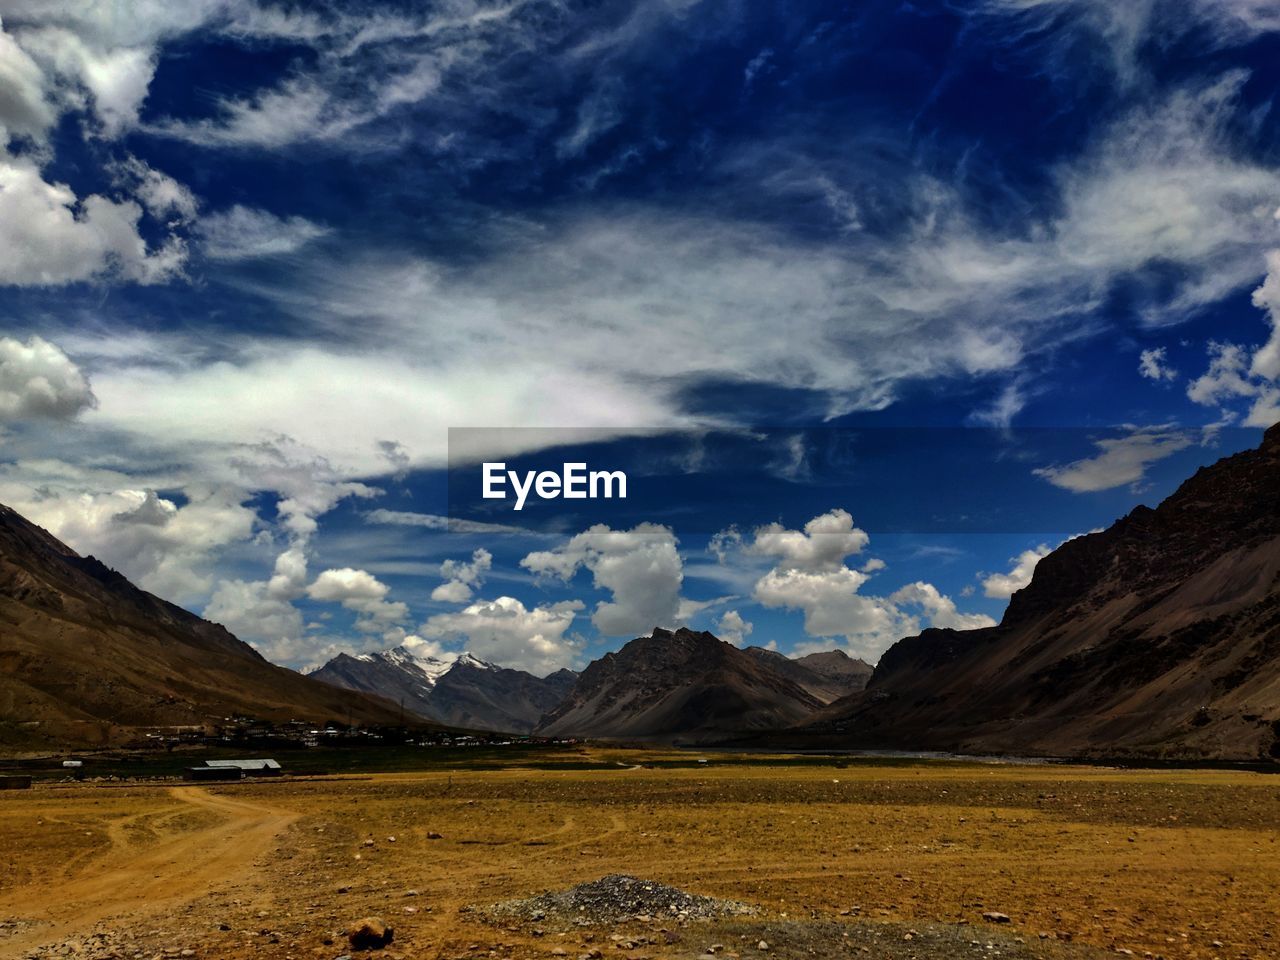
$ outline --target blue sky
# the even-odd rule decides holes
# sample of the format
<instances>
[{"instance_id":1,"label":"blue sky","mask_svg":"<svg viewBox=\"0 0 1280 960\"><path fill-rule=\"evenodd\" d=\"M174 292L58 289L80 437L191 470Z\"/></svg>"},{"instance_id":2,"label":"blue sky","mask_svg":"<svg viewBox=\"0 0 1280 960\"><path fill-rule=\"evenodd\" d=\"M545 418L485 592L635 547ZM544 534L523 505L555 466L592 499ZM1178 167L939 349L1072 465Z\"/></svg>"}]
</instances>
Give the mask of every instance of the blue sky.
<instances>
[{"instance_id":1,"label":"blue sky","mask_svg":"<svg viewBox=\"0 0 1280 960\"><path fill-rule=\"evenodd\" d=\"M0 499L154 591L224 624L276 661L307 668L337 652L408 644L424 654L464 650L539 672L579 664L655 626L684 623L790 652L840 646L873 660L895 639L929 625L972 627L995 620L1044 550L1165 495L1197 466L1253 444L1280 412L1280 145L1273 113L1280 72L1280 14L1265 0L975 0L967 3L563 2L295 5L237 0L87 5L66 0L7 0L0 16ZM449 498L449 428L491 428L452 461L456 478L484 457L558 462L568 449L632 471L634 493L622 510L540 513L536 528Z\"/></svg>"}]
</instances>

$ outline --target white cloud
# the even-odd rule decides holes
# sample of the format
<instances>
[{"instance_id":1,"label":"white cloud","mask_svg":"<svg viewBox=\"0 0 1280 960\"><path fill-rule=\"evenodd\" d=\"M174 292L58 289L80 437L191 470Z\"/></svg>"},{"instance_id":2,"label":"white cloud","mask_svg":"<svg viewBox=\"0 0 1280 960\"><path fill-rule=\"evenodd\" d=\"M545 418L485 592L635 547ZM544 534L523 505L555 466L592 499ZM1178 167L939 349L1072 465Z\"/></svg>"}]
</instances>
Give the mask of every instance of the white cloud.
<instances>
[{"instance_id":1,"label":"white cloud","mask_svg":"<svg viewBox=\"0 0 1280 960\"><path fill-rule=\"evenodd\" d=\"M41 142L56 120L56 111L47 96L45 76L26 51L22 49L11 35L0 29L0 145L12 137L24 137Z\"/></svg>"},{"instance_id":2,"label":"white cloud","mask_svg":"<svg viewBox=\"0 0 1280 960\"><path fill-rule=\"evenodd\" d=\"M715 627L715 633L719 638L739 647L743 646L747 637L753 632L753 624L742 617L737 610L726 610L720 618Z\"/></svg>"},{"instance_id":3,"label":"white cloud","mask_svg":"<svg viewBox=\"0 0 1280 960\"><path fill-rule=\"evenodd\" d=\"M0 473L0 499L84 555L94 555L142 587L174 602L188 602L205 596L212 583L212 571L223 548L250 540L257 517L252 509L243 505L240 492L232 488L189 486L187 502L180 506L150 489L127 486L133 478L109 471L92 471L52 461L23 461L5 466Z\"/></svg>"},{"instance_id":4,"label":"white cloud","mask_svg":"<svg viewBox=\"0 0 1280 960\"><path fill-rule=\"evenodd\" d=\"M583 609L583 603L575 600L527 608L516 598L504 596L491 601L479 600L460 611L433 615L421 626L419 633L426 639L455 640L463 642L469 650L482 659L541 675L575 665L582 643L566 634L577 612Z\"/></svg>"},{"instance_id":5,"label":"white cloud","mask_svg":"<svg viewBox=\"0 0 1280 960\"><path fill-rule=\"evenodd\" d=\"M486 573L492 568L492 556L489 551L481 547L474 550L470 562L448 559L442 563L440 573L445 582L434 589L431 594L432 601L462 603L470 600L474 589L482 585Z\"/></svg>"},{"instance_id":6,"label":"white cloud","mask_svg":"<svg viewBox=\"0 0 1280 960\"><path fill-rule=\"evenodd\" d=\"M990 406L972 412L968 419L973 423L994 428L1005 429L1011 426L1013 420L1026 406L1026 398L1022 384L1017 380L1006 385Z\"/></svg>"},{"instance_id":7,"label":"white cloud","mask_svg":"<svg viewBox=\"0 0 1280 960\"><path fill-rule=\"evenodd\" d=\"M1250 374L1255 377L1271 381L1280 380L1280 250L1270 250L1266 256L1268 272L1262 285L1255 290L1252 296L1253 304L1266 312L1271 329L1267 342L1254 353L1250 366ZM1280 222L1280 210L1275 217Z\"/></svg>"},{"instance_id":8,"label":"white cloud","mask_svg":"<svg viewBox=\"0 0 1280 960\"><path fill-rule=\"evenodd\" d=\"M168 175L153 168L144 161L135 157L130 157L119 165L116 172L119 178L128 186L150 215L160 221L175 224L192 220L196 215L199 204L191 190Z\"/></svg>"},{"instance_id":9,"label":"white cloud","mask_svg":"<svg viewBox=\"0 0 1280 960\"><path fill-rule=\"evenodd\" d=\"M1126 435L1095 440L1094 445L1100 451L1096 456L1082 459L1063 465L1038 468L1032 472L1061 488L1077 493L1096 492L1139 483L1145 476L1146 470L1151 464L1164 460L1196 442L1188 432L1162 427L1129 427Z\"/></svg>"},{"instance_id":10,"label":"white cloud","mask_svg":"<svg viewBox=\"0 0 1280 960\"><path fill-rule=\"evenodd\" d=\"M405 632L397 627L409 617L409 608L404 602L386 600L390 588L366 571L352 568L325 569L306 589L306 594L310 599L325 602L336 602L357 614L355 629L361 633L378 634L389 644L399 643Z\"/></svg>"},{"instance_id":11,"label":"white cloud","mask_svg":"<svg viewBox=\"0 0 1280 960\"><path fill-rule=\"evenodd\" d=\"M1241 345L1215 342L1208 343L1209 366L1205 373L1188 385L1187 395L1195 403L1219 408L1224 422L1236 419L1235 403L1248 403L1242 422L1244 426L1267 427L1280 421L1280 250L1272 250L1267 253L1268 272L1264 281L1253 293L1253 304L1266 312L1270 328L1267 340L1252 352Z\"/></svg>"},{"instance_id":12,"label":"white cloud","mask_svg":"<svg viewBox=\"0 0 1280 960\"><path fill-rule=\"evenodd\" d=\"M1167 364L1166 347L1141 350L1139 361L1139 372L1142 377L1156 381L1172 381L1178 379L1178 371Z\"/></svg>"},{"instance_id":13,"label":"white cloud","mask_svg":"<svg viewBox=\"0 0 1280 960\"><path fill-rule=\"evenodd\" d=\"M86 42L77 32L60 27L49 26L21 28L18 38L20 45L61 81L60 95L65 102L78 106L82 90L87 96L87 105L98 119L103 137L114 139L135 125L155 70L155 50L148 45L109 48Z\"/></svg>"},{"instance_id":14,"label":"white cloud","mask_svg":"<svg viewBox=\"0 0 1280 960\"><path fill-rule=\"evenodd\" d=\"M116 357L93 371L101 422L146 443L225 444L288 433L348 476L378 475L386 466L374 438L395 438L414 467L444 463L448 425L465 422L527 427L549 423L616 430L691 425L682 385L706 378L814 391L832 414L887 406L907 383L1007 373L1035 351L1093 328L1085 318L1116 281L1159 262L1190 280L1147 305L1150 322L1173 322L1256 276L1255 255L1271 239L1280 174L1235 157L1220 127L1233 108L1238 78L1207 90L1177 92L1155 107L1120 116L1081 156L1052 172L1059 196L1053 216L1010 238L975 224L961 198L945 183L915 180L905 229L892 243L869 238L801 244L758 224L741 224L707 209L671 212L622 207L592 216L549 213L537 223L503 223L481 238L488 254L459 269L387 250L363 256L318 245L315 257L291 259L280 272L234 278L245 292L271 300L294 323L289 339L223 341L215 357L179 366L156 361L155 345L138 336L138 355ZM1014 383L990 412L994 423L1010 419L1024 398Z\"/></svg>"},{"instance_id":15,"label":"white cloud","mask_svg":"<svg viewBox=\"0 0 1280 960\"><path fill-rule=\"evenodd\" d=\"M478 534L484 533L509 534L513 533L528 534L522 528L506 525L463 520L442 515L390 510L380 508L368 512L365 516L370 523L400 526L420 527L431 530Z\"/></svg>"},{"instance_id":16,"label":"white cloud","mask_svg":"<svg viewBox=\"0 0 1280 960\"><path fill-rule=\"evenodd\" d=\"M605 636L643 636L655 626L672 627L680 623L683 564L673 532L663 525L643 523L630 530L613 530L603 524L597 524L553 550L529 553L521 562L521 566L536 574L554 576L568 582L581 567L592 572L594 586L610 591L611 600L598 603L592 615L592 623Z\"/></svg>"},{"instance_id":17,"label":"white cloud","mask_svg":"<svg viewBox=\"0 0 1280 960\"><path fill-rule=\"evenodd\" d=\"M1013 593L1029 585L1034 574L1034 570L1040 559L1049 554L1052 549L1042 543L1035 548L1026 550L1013 559L1013 567L1006 573L993 573L983 578L981 582L985 596L994 599L1009 599Z\"/></svg>"},{"instance_id":18,"label":"white cloud","mask_svg":"<svg viewBox=\"0 0 1280 960\"><path fill-rule=\"evenodd\" d=\"M96 400L86 377L58 346L33 335L25 343L10 337L0 337L0 421L29 418L69 419L94 406Z\"/></svg>"},{"instance_id":19,"label":"white cloud","mask_svg":"<svg viewBox=\"0 0 1280 960\"><path fill-rule=\"evenodd\" d=\"M253 209L238 204L225 211L203 217L198 226L202 249L206 256L216 260L237 260L286 255L296 252L311 241L326 236L331 230L299 216L282 218L263 210Z\"/></svg>"},{"instance_id":20,"label":"white cloud","mask_svg":"<svg viewBox=\"0 0 1280 960\"><path fill-rule=\"evenodd\" d=\"M1141 48L1148 43L1162 48L1195 31L1198 45L1223 46L1246 42L1259 34L1280 31L1280 14L1271 0L1185 0L1176 3L1157 0L988 0L978 9L1003 16L1012 14L1035 17L1035 29L1053 41L1061 41L1061 34L1082 28L1105 42L1101 47L1114 73L1128 84L1136 84L1143 78ZM1080 48L1069 40L1061 45L1056 55L1065 60ZM1017 31L1014 35L1024 39L1030 31Z\"/></svg>"},{"instance_id":21,"label":"white cloud","mask_svg":"<svg viewBox=\"0 0 1280 960\"><path fill-rule=\"evenodd\" d=\"M927 619L931 627L947 629L968 630L994 626L997 621L984 614L966 614L958 611L953 600L939 591L934 585L920 581L903 586L888 597L901 608L918 608Z\"/></svg>"},{"instance_id":22,"label":"white cloud","mask_svg":"<svg viewBox=\"0 0 1280 960\"><path fill-rule=\"evenodd\" d=\"M384 598L390 589L366 571L349 568L324 570L307 589L306 593L313 600L336 602L379 600Z\"/></svg>"},{"instance_id":23,"label":"white cloud","mask_svg":"<svg viewBox=\"0 0 1280 960\"><path fill-rule=\"evenodd\" d=\"M755 530L753 539L746 548L749 553L776 559L778 570L795 570L818 571L836 569L843 565L844 558L861 552L870 541L866 532L854 526L852 515L841 509L834 509L807 522L802 530L788 530L778 523L771 523Z\"/></svg>"},{"instance_id":24,"label":"white cloud","mask_svg":"<svg viewBox=\"0 0 1280 960\"><path fill-rule=\"evenodd\" d=\"M29 159L10 157L0 148L0 283L22 286L47 286L94 279L109 275L142 284L162 283L180 273L186 257L185 243L172 233L158 248L150 249L137 230L143 208L131 200L117 202L97 194L79 200L67 185L47 183Z\"/></svg>"},{"instance_id":25,"label":"white cloud","mask_svg":"<svg viewBox=\"0 0 1280 960\"><path fill-rule=\"evenodd\" d=\"M853 524L850 514L837 508L808 522L802 530L789 530L776 523L759 528L748 541L737 535L720 538L718 546L722 562L728 561L734 548L746 554L775 557L777 564L756 582L751 597L765 607L797 610L803 613L805 633L814 638L842 638L849 652L873 661L897 639L919 632L923 625L967 629L994 623L983 615L959 613L953 601L930 584L919 582L907 585L888 597L870 595L859 592L872 575L884 566L868 560L859 571L846 566L844 558L861 553L870 538ZM797 646L799 654L825 648L822 643Z\"/></svg>"}]
</instances>

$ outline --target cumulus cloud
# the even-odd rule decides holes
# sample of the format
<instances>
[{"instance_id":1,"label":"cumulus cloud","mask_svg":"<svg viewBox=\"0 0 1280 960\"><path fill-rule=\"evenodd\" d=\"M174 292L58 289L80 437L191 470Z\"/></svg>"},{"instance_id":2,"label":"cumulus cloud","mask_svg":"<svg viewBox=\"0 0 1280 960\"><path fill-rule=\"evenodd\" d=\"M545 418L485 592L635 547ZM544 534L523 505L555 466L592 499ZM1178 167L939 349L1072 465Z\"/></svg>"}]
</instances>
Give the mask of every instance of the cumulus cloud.
<instances>
[{"instance_id":1,"label":"cumulus cloud","mask_svg":"<svg viewBox=\"0 0 1280 960\"><path fill-rule=\"evenodd\" d=\"M479 600L460 611L433 615L421 627L418 634L427 639L460 641L479 658L541 675L575 665L582 645L576 638L566 635L576 615L584 606L580 601L572 600L527 608L519 599L503 596L491 601Z\"/></svg>"},{"instance_id":2,"label":"cumulus cloud","mask_svg":"<svg viewBox=\"0 0 1280 960\"><path fill-rule=\"evenodd\" d=\"M188 602L205 596L213 581L213 569L223 548L248 541L255 530L256 513L241 502L241 492L231 487L188 487L188 501L180 506L152 489L128 486L134 478L109 471L89 471L50 461L28 461L6 466L0 472L0 499L83 554L96 556L144 588L174 602Z\"/></svg>"},{"instance_id":3,"label":"cumulus cloud","mask_svg":"<svg viewBox=\"0 0 1280 960\"><path fill-rule=\"evenodd\" d=\"M1141 350L1139 361L1139 372L1142 377L1156 381L1172 381L1178 378L1178 371L1167 364L1166 347Z\"/></svg>"},{"instance_id":4,"label":"cumulus cloud","mask_svg":"<svg viewBox=\"0 0 1280 960\"><path fill-rule=\"evenodd\" d=\"M97 403L87 378L59 347L34 334L25 343L10 337L0 337L0 420L35 418L70 419Z\"/></svg>"},{"instance_id":5,"label":"cumulus cloud","mask_svg":"<svg viewBox=\"0 0 1280 960\"><path fill-rule=\"evenodd\" d=\"M1050 547L1043 543L1034 548L1026 550L1013 559L1013 565L1007 573L992 573L983 578L981 582L985 596L994 599L1009 599L1014 593L1030 584L1036 566L1040 559L1052 552Z\"/></svg>"},{"instance_id":6,"label":"cumulus cloud","mask_svg":"<svg viewBox=\"0 0 1280 960\"><path fill-rule=\"evenodd\" d=\"M202 250L206 256L216 260L242 260L285 255L294 253L313 240L326 236L331 230L299 216L281 218L269 212L236 204L228 210L202 217L198 227Z\"/></svg>"},{"instance_id":7,"label":"cumulus cloud","mask_svg":"<svg viewBox=\"0 0 1280 960\"><path fill-rule=\"evenodd\" d=\"M1237 405L1248 406L1241 421L1244 426L1267 427L1280 420L1280 250L1272 250L1266 255L1268 271L1263 283L1253 292L1252 303L1265 312L1270 328L1267 340L1254 350L1237 344L1210 342L1208 348L1209 363L1205 373L1188 384L1187 395L1194 403L1218 408L1225 422L1238 418Z\"/></svg>"},{"instance_id":8,"label":"cumulus cloud","mask_svg":"<svg viewBox=\"0 0 1280 960\"><path fill-rule=\"evenodd\" d=\"M613 530L603 524L597 524L553 550L532 552L521 560L521 566L536 574L553 576L568 582L581 567L591 571L595 587L611 592L611 600L598 603L592 615L592 623L605 636L643 636L655 626L671 627L680 623L681 593L683 578L683 561L677 549L677 539L669 527L643 522L630 530Z\"/></svg>"},{"instance_id":9,"label":"cumulus cloud","mask_svg":"<svg viewBox=\"0 0 1280 960\"><path fill-rule=\"evenodd\" d=\"M405 633L396 627L409 617L409 608L404 602L386 600L390 588L365 570L350 568L325 569L306 589L306 595L312 600L338 603L357 614L355 629L362 633L381 635L389 643L398 643Z\"/></svg>"},{"instance_id":10,"label":"cumulus cloud","mask_svg":"<svg viewBox=\"0 0 1280 960\"><path fill-rule=\"evenodd\" d=\"M159 247L151 248L138 232L143 208L133 200L115 201L96 193L80 200L67 185L46 182L37 168L29 159L5 155L0 149L0 283L21 286L47 286L90 280L112 274L139 284L161 283L179 274L186 259L186 244L172 233Z\"/></svg>"},{"instance_id":11,"label":"cumulus cloud","mask_svg":"<svg viewBox=\"0 0 1280 960\"><path fill-rule=\"evenodd\" d=\"M953 601L928 583L918 582L905 586L887 597L864 594L861 588L884 566L867 560L859 570L847 566L846 559L861 553L870 541L865 532L855 526L849 512L837 508L810 520L801 530L790 530L775 523L757 529L750 539L735 535L719 538L718 549L723 563L738 549L745 554L772 557L776 565L756 581L751 597L762 606L795 610L803 613L805 634L817 639L842 638L849 652L874 661L890 644L927 626L968 629L993 623L987 616L959 613ZM796 648L801 653L823 648L821 644L809 643Z\"/></svg>"},{"instance_id":12,"label":"cumulus cloud","mask_svg":"<svg viewBox=\"0 0 1280 960\"><path fill-rule=\"evenodd\" d=\"M326 570L308 586L308 552L320 518L347 497L372 497L378 490L361 483L339 480L325 462L307 458L293 442L281 439L242 447L226 462L249 490L270 490L278 493L277 524L288 545L277 555L272 576L266 580L227 579L219 582L203 614L223 624L277 662L296 665L313 664L319 644L306 636L303 618L293 602L307 596L319 601L337 602L357 614L356 630L379 636L387 645L396 643L406 635L400 625L408 616L407 604L385 600L386 587L365 571L343 567Z\"/></svg>"},{"instance_id":13,"label":"cumulus cloud","mask_svg":"<svg viewBox=\"0 0 1280 960\"><path fill-rule=\"evenodd\" d=\"M719 638L739 647L743 646L747 637L753 632L754 626L751 622L745 620L737 610L726 610L719 619L715 626L714 632Z\"/></svg>"},{"instance_id":14,"label":"cumulus cloud","mask_svg":"<svg viewBox=\"0 0 1280 960\"><path fill-rule=\"evenodd\" d=\"M471 599L474 589L479 587L483 582L485 574L492 568L492 554L484 548L478 548L473 552L471 562L448 559L441 564L440 573L445 582L436 587L431 594L431 600L441 602L462 603Z\"/></svg>"},{"instance_id":15,"label":"cumulus cloud","mask_svg":"<svg viewBox=\"0 0 1280 960\"><path fill-rule=\"evenodd\" d=\"M936 586L918 580L901 588L891 594L889 599L901 609L919 609L931 627L968 630L994 626L996 621L985 614L967 614L959 612L954 601L949 597L940 593Z\"/></svg>"},{"instance_id":16,"label":"cumulus cloud","mask_svg":"<svg viewBox=\"0 0 1280 960\"><path fill-rule=\"evenodd\" d=\"M1032 472L1058 487L1077 493L1097 492L1140 483L1144 478L1148 467L1192 445L1195 441L1189 432L1163 427L1141 427L1129 426L1125 435L1095 440L1097 455L1061 465L1038 468Z\"/></svg>"},{"instance_id":17,"label":"cumulus cloud","mask_svg":"<svg viewBox=\"0 0 1280 960\"><path fill-rule=\"evenodd\" d=\"M866 532L854 526L852 515L841 509L836 509L808 521L802 530L789 530L777 522L755 529L753 540L745 547L749 553L775 559L779 570L821 571L839 568L847 556L861 552L868 544L870 539Z\"/></svg>"}]
</instances>

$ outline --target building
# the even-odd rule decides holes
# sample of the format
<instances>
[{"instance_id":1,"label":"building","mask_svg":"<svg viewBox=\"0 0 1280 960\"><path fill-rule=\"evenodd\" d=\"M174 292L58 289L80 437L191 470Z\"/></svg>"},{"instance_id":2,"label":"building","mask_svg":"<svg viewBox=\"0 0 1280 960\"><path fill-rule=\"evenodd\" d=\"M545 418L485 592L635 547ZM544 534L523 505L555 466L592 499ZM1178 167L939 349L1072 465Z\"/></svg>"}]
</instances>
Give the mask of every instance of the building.
<instances>
[{"instance_id":1,"label":"building","mask_svg":"<svg viewBox=\"0 0 1280 960\"><path fill-rule=\"evenodd\" d=\"M32 777L27 775L5 775L0 777L0 790L30 789L32 782Z\"/></svg>"},{"instance_id":2,"label":"building","mask_svg":"<svg viewBox=\"0 0 1280 960\"><path fill-rule=\"evenodd\" d=\"M187 768L184 774L185 780L198 781L226 781L243 779L245 772L238 767L223 767L203 766Z\"/></svg>"},{"instance_id":3,"label":"building","mask_svg":"<svg viewBox=\"0 0 1280 960\"><path fill-rule=\"evenodd\" d=\"M232 768L239 769L246 776L280 776L283 772L280 763L273 759L240 759L236 760L212 760L206 761L206 767L228 769Z\"/></svg>"}]
</instances>

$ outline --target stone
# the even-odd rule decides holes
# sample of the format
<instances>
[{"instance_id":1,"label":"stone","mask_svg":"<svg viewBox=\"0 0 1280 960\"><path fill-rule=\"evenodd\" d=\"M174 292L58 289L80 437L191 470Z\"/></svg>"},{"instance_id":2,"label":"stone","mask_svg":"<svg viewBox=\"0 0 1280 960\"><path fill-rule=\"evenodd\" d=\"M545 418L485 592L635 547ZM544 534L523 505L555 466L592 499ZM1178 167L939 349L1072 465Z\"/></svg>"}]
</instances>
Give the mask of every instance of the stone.
<instances>
[{"instance_id":1,"label":"stone","mask_svg":"<svg viewBox=\"0 0 1280 960\"><path fill-rule=\"evenodd\" d=\"M348 940L352 948L359 950L368 950L381 949L392 942L394 935L394 930L380 918L374 917L368 917L358 921L349 928L347 935Z\"/></svg>"},{"instance_id":2,"label":"stone","mask_svg":"<svg viewBox=\"0 0 1280 960\"><path fill-rule=\"evenodd\" d=\"M1011 922L1011 918L1006 914L995 911L987 911L982 914L983 919L991 923L1003 924Z\"/></svg>"}]
</instances>

